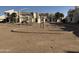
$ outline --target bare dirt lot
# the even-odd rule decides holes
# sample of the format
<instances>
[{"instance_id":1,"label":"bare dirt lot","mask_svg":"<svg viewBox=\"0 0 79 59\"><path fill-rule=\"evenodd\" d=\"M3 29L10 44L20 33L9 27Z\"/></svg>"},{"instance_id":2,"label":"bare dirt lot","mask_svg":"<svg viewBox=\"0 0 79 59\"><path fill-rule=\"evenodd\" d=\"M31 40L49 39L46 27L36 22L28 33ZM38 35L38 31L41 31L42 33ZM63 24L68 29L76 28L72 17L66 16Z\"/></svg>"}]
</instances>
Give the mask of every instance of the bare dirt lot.
<instances>
[{"instance_id":1,"label":"bare dirt lot","mask_svg":"<svg viewBox=\"0 0 79 59\"><path fill-rule=\"evenodd\" d=\"M2 24L1 22L0 27L0 52L37 52L35 53L40 52L44 53L53 52L79 52L79 42L78 31L79 31L77 26L76 26L69 24L71 25L67 24L69 25L65 24L50 24L46 23L44 29L42 27L41 29L39 24L34 24L31 26L24 25L8 24ZM12 31L10 30L14 30L14 32Z\"/></svg>"}]
</instances>

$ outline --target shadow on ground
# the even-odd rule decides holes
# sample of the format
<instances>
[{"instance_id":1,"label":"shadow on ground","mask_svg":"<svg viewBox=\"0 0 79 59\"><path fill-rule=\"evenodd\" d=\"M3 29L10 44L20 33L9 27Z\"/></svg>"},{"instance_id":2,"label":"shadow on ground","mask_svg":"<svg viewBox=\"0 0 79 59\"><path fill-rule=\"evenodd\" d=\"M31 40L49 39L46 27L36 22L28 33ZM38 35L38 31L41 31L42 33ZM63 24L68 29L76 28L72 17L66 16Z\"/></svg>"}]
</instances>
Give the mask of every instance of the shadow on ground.
<instances>
[{"instance_id":1,"label":"shadow on ground","mask_svg":"<svg viewBox=\"0 0 79 59\"><path fill-rule=\"evenodd\" d=\"M49 23L53 26L55 25L58 26L63 27L65 28L60 28L64 31L69 31L67 32L71 31L74 32L72 33L78 37L79 37L79 24L73 24L65 23L67 24L61 23Z\"/></svg>"}]
</instances>

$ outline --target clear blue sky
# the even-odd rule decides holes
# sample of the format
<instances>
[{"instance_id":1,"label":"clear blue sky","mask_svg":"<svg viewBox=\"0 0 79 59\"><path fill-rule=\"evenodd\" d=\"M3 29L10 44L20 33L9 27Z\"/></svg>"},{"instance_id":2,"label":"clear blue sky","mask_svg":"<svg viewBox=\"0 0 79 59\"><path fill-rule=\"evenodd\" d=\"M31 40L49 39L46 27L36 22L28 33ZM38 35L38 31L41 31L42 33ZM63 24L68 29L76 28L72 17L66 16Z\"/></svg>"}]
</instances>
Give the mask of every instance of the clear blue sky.
<instances>
[{"instance_id":1,"label":"clear blue sky","mask_svg":"<svg viewBox=\"0 0 79 59\"><path fill-rule=\"evenodd\" d=\"M25 10L23 11L27 11L40 12L45 12L48 13L46 12L51 13L60 12L65 14L65 17L67 15L67 11L70 9L73 9L75 7L73 6L0 6L0 12L4 12L2 11L13 9L17 11L23 8L28 8L30 10Z\"/></svg>"}]
</instances>

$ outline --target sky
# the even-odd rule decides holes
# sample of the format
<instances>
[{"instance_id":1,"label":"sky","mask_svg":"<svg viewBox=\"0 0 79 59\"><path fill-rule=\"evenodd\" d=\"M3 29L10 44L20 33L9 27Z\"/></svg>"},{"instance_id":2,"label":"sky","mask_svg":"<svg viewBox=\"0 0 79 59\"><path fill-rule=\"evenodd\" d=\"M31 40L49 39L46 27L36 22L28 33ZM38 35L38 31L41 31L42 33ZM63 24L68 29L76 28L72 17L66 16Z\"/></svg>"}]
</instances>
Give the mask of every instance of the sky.
<instances>
[{"instance_id":1,"label":"sky","mask_svg":"<svg viewBox=\"0 0 79 59\"><path fill-rule=\"evenodd\" d=\"M67 11L70 9L74 9L74 6L0 6L0 15L3 14L4 11L13 9L17 11L21 10L21 9L25 8L26 9L21 11L35 12L39 12L52 13L60 12L64 14L66 16L67 15Z\"/></svg>"}]
</instances>

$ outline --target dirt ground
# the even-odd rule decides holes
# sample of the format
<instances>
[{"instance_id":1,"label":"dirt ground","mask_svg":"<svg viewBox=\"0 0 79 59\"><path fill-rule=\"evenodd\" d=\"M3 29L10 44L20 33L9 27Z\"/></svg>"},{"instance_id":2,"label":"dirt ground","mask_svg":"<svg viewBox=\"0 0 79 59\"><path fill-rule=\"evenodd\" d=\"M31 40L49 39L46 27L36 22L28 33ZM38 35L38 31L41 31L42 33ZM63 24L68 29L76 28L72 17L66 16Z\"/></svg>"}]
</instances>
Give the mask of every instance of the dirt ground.
<instances>
[{"instance_id":1,"label":"dirt ground","mask_svg":"<svg viewBox=\"0 0 79 59\"><path fill-rule=\"evenodd\" d=\"M9 24L4 24L0 23L0 52L18 52L18 53L22 52L25 53L23 52L27 53L25 52L33 53L31 52L38 53L36 52L43 53L48 53L57 52L55 53L61 52L59 53L64 52L79 52L79 37L74 34L73 31L74 30L68 31L64 30L61 28L66 28L65 26L61 26L54 24L50 25L52 24L46 23L43 29L42 26L40 29L40 25L35 23L36 24L32 24L32 26L23 25ZM70 28L75 29L77 29L73 26L74 25L70 26Z\"/></svg>"}]
</instances>

